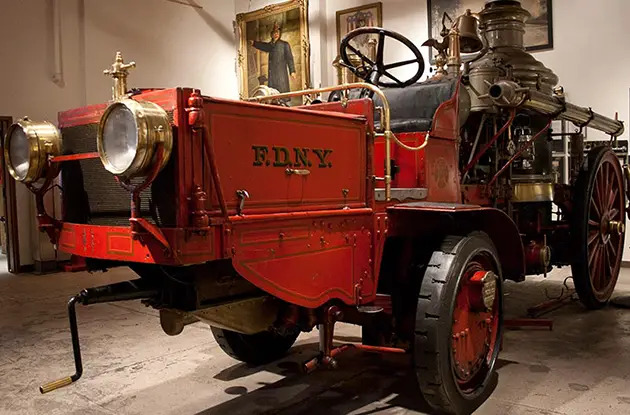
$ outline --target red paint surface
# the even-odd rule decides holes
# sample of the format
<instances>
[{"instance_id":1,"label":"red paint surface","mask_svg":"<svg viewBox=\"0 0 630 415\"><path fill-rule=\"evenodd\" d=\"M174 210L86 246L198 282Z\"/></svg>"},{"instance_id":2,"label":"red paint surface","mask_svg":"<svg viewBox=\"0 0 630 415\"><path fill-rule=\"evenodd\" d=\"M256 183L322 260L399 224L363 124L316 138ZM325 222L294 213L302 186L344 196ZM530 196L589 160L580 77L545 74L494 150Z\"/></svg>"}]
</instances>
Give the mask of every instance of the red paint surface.
<instances>
[{"instance_id":1,"label":"red paint surface","mask_svg":"<svg viewBox=\"0 0 630 415\"><path fill-rule=\"evenodd\" d=\"M374 301L384 243L392 231L391 214L385 210L397 202L374 202L374 186L382 187L382 182L374 182L371 177L384 175L384 150L382 139L374 137L372 101L367 99L350 101L346 107L337 102L308 107L290 108L203 97L202 108L197 97L189 101L192 89L170 89L146 92L133 99L154 101L172 114L177 133L175 156L171 159L176 177L176 227L160 229L171 250L148 232L134 240L130 226L96 226L65 223L60 236L60 249L79 256L121 261L179 265L205 262L221 258L231 258L236 269L242 276L263 290L285 301L307 307L316 307L334 298L348 304L364 304ZM401 170L393 182L393 187L428 187L430 201L459 202L461 197L457 169L457 100L453 99L439 106L427 147L419 152L408 151L392 143L392 155ZM203 122L216 156L217 176L227 204L227 215L221 215L202 134L192 132L192 126L200 127ZM58 118L62 127L98 122L106 104L63 112ZM212 226L193 228L193 213L202 207L193 195L201 190L207 194L205 204ZM291 166L274 166L274 146L290 149ZM417 147L427 138L427 132L398 134L403 143ZM237 190L246 190L251 197L245 200L243 215L236 215ZM411 216L399 216L395 228L416 223L418 209ZM327 159L332 165L321 166L314 149L333 150ZM255 146L267 146L268 152L261 166L256 164ZM306 176L285 173L287 167L310 171ZM295 155L296 148L305 156L307 164ZM439 213L440 208L425 208Z\"/></svg>"}]
</instances>

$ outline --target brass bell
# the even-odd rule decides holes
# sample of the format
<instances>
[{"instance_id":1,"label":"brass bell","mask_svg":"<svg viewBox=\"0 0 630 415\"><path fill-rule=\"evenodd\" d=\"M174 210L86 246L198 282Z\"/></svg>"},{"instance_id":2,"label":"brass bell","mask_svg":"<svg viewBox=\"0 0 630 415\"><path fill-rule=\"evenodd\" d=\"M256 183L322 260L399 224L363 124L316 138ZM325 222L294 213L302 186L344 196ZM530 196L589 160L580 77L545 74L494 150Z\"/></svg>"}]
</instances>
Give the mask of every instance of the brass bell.
<instances>
[{"instance_id":1,"label":"brass bell","mask_svg":"<svg viewBox=\"0 0 630 415\"><path fill-rule=\"evenodd\" d=\"M465 14L459 17L457 24L457 31L459 32L460 40L460 53L472 53L480 51L483 47L483 44L478 35L478 21L472 14L470 10L467 10Z\"/></svg>"}]
</instances>

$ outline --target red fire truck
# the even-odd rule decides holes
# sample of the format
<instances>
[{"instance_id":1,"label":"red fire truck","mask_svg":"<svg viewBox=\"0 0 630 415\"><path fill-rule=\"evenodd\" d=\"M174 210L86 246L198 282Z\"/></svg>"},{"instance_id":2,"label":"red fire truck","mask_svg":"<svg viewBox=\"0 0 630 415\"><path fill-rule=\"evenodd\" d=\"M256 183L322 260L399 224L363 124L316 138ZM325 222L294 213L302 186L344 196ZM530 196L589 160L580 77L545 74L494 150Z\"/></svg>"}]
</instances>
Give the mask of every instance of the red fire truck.
<instances>
[{"instance_id":1,"label":"red fire truck","mask_svg":"<svg viewBox=\"0 0 630 415\"><path fill-rule=\"evenodd\" d=\"M617 281L624 238L625 190L623 169L608 144L594 148L583 158L583 135L571 132L571 176L568 183L560 183L551 170L551 120L561 119L606 132L613 143L623 131L623 123L567 102L556 87L557 76L523 49L522 34L527 13L516 0L489 2L479 14L467 12L445 31L445 40L428 42L437 52L435 77L419 83L425 64L417 47L402 35L379 28L360 28L348 34L341 44L341 58L364 82L311 90L259 96L243 102L214 98L190 88L127 90L126 79L129 67L119 54L109 73L114 79L114 101L61 112L57 125L23 119L11 127L5 140L5 155L10 174L35 193L40 227L62 251L84 258L91 271L126 265L138 275L129 281L87 289L70 299L68 306L77 373L41 387L43 393L76 381L83 373L74 305L138 299L160 311L160 322L167 335L178 335L188 323L207 321L220 347L232 357L253 364L265 363L285 354L301 332L319 328L320 354L304 365L307 371L319 366L335 366L337 354L350 347L374 351L412 354L421 392L434 409L451 413L470 413L491 394L503 329L503 281L547 272L553 266L570 265L577 291L586 308L605 306ZM333 347L333 329L337 320L363 326L363 343ZM42 200L59 176L62 189L63 215L59 220L48 215ZM409 60L385 63L386 42L402 42L412 55ZM375 57L363 55L352 41L367 34L379 39ZM299 107L285 107L286 98L322 96L331 93L326 103L318 99ZM402 81L392 70L409 64L416 74ZM462 62L461 52L473 55Z\"/></svg>"}]
</instances>

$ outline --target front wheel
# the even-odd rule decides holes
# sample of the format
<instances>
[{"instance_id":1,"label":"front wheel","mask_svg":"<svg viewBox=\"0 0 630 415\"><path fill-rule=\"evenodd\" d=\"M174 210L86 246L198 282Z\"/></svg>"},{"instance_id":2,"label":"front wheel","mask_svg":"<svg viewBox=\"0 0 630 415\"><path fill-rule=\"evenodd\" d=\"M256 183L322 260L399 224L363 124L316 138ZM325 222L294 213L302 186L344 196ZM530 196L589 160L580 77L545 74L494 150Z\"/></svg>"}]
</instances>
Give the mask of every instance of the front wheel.
<instances>
[{"instance_id":1,"label":"front wheel","mask_svg":"<svg viewBox=\"0 0 630 415\"><path fill-rule=\"evenodd\" d=\"M299 335L298 331L285 334L281 334L269 331L266 331L254 334L244 334L229 330L211 326L211 330L218 344L224 352L233 358L251 365L257 365L264 364L283 357L292 346Z\"/></svg>"},{"instance_id":2,"label":"front wheel","mask_svg":"<svg viewBox=\"0 0 630 415\"><path fill-rule=\"evenodd\" d=\"M503 328L503 311L501 270L496 249L487 234L477 233L464 237L448 236L438 250L434 251L422 279L416 315L414 350L414 364L421 391L426 400L434 409L451 414L470 414L486 400L496 385L495 365L502 340Z\"/></svg>"}]
</instances>

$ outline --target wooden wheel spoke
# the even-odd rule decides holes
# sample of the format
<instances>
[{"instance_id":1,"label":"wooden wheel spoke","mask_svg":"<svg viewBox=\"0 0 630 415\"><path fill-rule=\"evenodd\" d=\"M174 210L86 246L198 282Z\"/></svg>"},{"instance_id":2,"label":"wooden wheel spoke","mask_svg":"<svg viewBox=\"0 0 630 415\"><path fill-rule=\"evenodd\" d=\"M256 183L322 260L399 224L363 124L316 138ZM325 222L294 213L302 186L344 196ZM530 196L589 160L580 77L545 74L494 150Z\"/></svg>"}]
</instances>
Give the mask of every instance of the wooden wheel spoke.
<instances>
[{"instance_id":1,"label":"wooden wheel spoke","mask_svg":"<svg viewBox=\"0 0 630 415\"><path fill-rule=\"evenodd\" d=\"M618 188L616 187L610 191L609 192L609 197L607 202L606 209L607 211L611 209L614 205L614 203L617 197L618 193Z\"/></svg>"},{"instance_id":2,"label":"wooden wheel spoke","mask_svg":"<svg viewBox=\"0 0 630 415\"><path fill-rule=\"evenodd\" d=\"M603 186L601 182L602 174L598 174L602 172L600 170L597 175L596 178L594 185L595 185L595 192L597 197L597 201L596 202L598 206L600 212L603 213L605 212L604 207L604 203Z\"/></svg>"},{"instance_id":3,"label":"wooden wheel spoke","mask_svg":"<svg viewBox=\"0 0 630 415\"><path fill-rule=\"evenodd\" d=\"M599 245L599 243L597 243L591 250L589 253L588 262L590 268L592 265L598 251Z\"/></svg>"},{"instance_id":4,"label":"wooden wheel spoke","mask_svg":"<svg viewBox=\"0 0 630 415\"><path fill-rule=\"evenodd\" d=\"M591 231L588 240L588 244L586 245L590 246L593 242L597 241L597 240L599 236L599 232L597 231Z\"/></svg>"},{"instance_id":5,"label":"wooden wheel spoke","mask_svg":"<svg viewBox=\"0 0 630 415\"><path fill-rule=\"evenodd\" d=\"M607 252L609 249L612 254L613 258L617 259L616 258L617 256L617 252L613 243L610 241L607 245L606 243L606 248Z\"/></svg>"},{"instance_id":6,"label":"wooden wheel spoke","mask_svg":"<svg viewBox=\"0 0 630 415\"><path fill-rule=\"evenodd\" d=\"M598 219L601 219L601 214L599 208L596 203L594 198L592 197L590 201L591 202L590 204L594 209L595 214ZM589 216L590 218L590 213L593 211L589 211Z\"/></svg>"},{"instance_id":7,"label":"wooden wheel spoke","mask_svg":"<svg viewBox=\"0 0 630 415\"><path fill-rule=\"evenodd\" d=\"M591 227L597 227L595 228L599 227L599 222L595 221L596 220L589 219L588 221L588 225Z\"/></svg>"},{"instance_id":8,"label":"wooden wheel spoke","mask_svg":"<svg viewBox=\"0 0 630 415\"><path fill-rule=\"evenodd\" d=\"M615 208L611 208L609 212L610 219L612 219L616 218L620 211L620 210Z\"/></svg>"},{"instance_id":9,"label":"wooden wheel spoke","mask_svg":"<svg viewBox=\"0 0 630 415\"><path fill-rule=\"evenodd\" d=\"M605 250L605 255L607 262L610 279L614 278L614 270L616 263L616 255L614 255L611 259L610 252L607 247L613 244L607 244Z\"/></svg>"}]
</instances>

